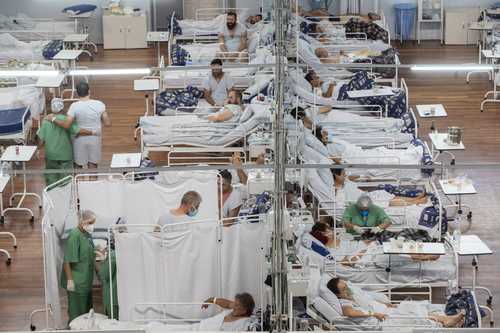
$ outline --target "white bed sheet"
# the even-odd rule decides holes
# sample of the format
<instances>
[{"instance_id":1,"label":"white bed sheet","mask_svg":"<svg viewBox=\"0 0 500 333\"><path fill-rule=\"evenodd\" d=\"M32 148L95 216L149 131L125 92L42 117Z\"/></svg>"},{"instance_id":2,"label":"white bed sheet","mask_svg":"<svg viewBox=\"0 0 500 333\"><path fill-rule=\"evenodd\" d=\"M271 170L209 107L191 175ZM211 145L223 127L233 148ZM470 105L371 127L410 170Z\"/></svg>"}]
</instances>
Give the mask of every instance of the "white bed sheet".
<instances>
[{"instance_id":1,"label":"white bed sheet","mask_svg":"<svg viewBox=\"0 0 500 333\"><path fill-rule=\"evenodd\" d=\"M44 60L42 53L44 47L47 43L47 41L42 41L24 42L17 39L9 33L0 34L0 63L6 63L11 60L28 61L37 61Z\"/></svg>"},{"instance_id":2,"label":"white bed sheet","mask_svg":"<svg viewBox=\"0 0 500 333\"><path fill-rule=\"evenodd\" d=\"M31 114L33 119L38 119L40 114L43 113L45 106L45 97L43 94L42 90L33 86L21 86L17 87L0 88L0 110L10 109L25 106L31 106Z\"/></svg>"},{"instance_id":3,"label":"white bed sheet","mask_svg":"<svg viewBox=\"0 0 500 333\"><path fill-rule=\"evenodd\" d=\"M23 28L20 25L19 28L11 29L0 30L0 32L4 32L9 33L13 36L19 40L26 41L38 41L45 40L64 39L65 36L69 34L75 33L75 26L74 21L70 20L64 21L57 21L53 20L45 21L35 21L35 25L33 29L29 29Z\"/></svg>"}]
</instances>

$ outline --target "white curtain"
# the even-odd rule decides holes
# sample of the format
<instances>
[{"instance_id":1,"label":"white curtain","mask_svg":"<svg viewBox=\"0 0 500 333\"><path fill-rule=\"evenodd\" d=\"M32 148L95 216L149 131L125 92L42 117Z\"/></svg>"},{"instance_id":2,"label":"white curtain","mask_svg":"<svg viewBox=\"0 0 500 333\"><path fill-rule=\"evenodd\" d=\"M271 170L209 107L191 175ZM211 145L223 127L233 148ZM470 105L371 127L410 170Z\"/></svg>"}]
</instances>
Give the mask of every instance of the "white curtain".
<instances>
[{"instance_id":1,"label":"white curtain","mask_svg":"<svg viewBox=\"0 0 500 333\"><path fill-rule=\"evenodd\" d=\"M218 268L217 237L217 223L192 223L189 227L182 231L169 232L161 241L159 233L124 233L116 235L117 274L118 296L120 311L120 320L132 320L139 314L134 314L134 306L139 303L176 302L201 302L207 298L218 294L218 282L220 275ZM196 314L176 312L177 315L190 316Z\"/></svg>"},{"instance_id":2,"label":"white curtain","mask_svg":"<svg viewBox=\"0 0 500 333\"><path fill-rule=\"evenodd\" d=\"M54 328L59 329L64 329L67 323L63 322L60 300L61 296L65 295L64 291L59 288L59 278L61 273L64 253L63 248L63 240L66 236L68 231L75 227L77 219L72 193L73 189L72 183L64 186L55 188L48 192L44 192L43 198L44 214L42 229L42 235L44 244L45 276L45 297L47 304L52 310L54 322Z\"/></svg>"},{"instance_id":3,"label":"white curtain","mask_svg":"<svg viewBox=\"0 0 500 333\"><path fill-rule=\"evenodd\" d=\"M241 224L223 228L215 223L186 223L184 230L167 231L161 242L159 233L125 233L116 235L118 300L120 309L120 320L132 320L139 315L134 309L138 303L179 302L201 302L211 296L219 296L231 299L238 293L249 292L254 298L256 303L260 307L264 277L263 273L264 257L263 249L267 231L265 223ZM199 316L199 307L192 308L175 309L175 314L184 317ZM218 240L222 233L222 245ZM149 317L140 313L141 318Z\"/></svg>"},{"instance_id":4,"label":"white curtain","mask_svg":"<svg viewBox=\"0 0 500 333\"><path fill-rule=\"evenodd\" d=\"M351 14L362 14L364 15L370 12L379 12L378 0L340 0L340 15Z\"/></svg>"},{"instance_id":5,"label":"white curtain","mask_svg":"<svg viewBox=\"0 0 500 333\"><path fill-rule=\"evenodd\" d=\"M160 177L161 183L156 183L151 180L146 180L134 183L121 180L82 181L78 183L78 191L81 209L90 209L97 215L96 227L104 228L116 222L121 217L129 224L154 224L158 222L159 217L169 209L178 207L183 194L188 191L194 190L201 194L202 200L197 218L201 220L218 220L217 187L217 174L212 172L191 172L189 177L187 174L182 175L176 172L166 172L167 177Z\"/></svg>"}]
</instances>

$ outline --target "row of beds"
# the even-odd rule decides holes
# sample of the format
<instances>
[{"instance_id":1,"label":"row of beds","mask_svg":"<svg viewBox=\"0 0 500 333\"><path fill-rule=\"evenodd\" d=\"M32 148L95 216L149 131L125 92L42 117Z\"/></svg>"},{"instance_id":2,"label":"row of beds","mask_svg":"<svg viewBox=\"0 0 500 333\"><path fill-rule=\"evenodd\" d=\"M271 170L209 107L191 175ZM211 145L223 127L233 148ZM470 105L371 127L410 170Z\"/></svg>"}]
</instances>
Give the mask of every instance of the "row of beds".
<instances>
[{"instance_id":1,"label":"row of beds","mask_svg":"<svg viewBox=\"0 0 500 333\"><path fill-rule=\"evenodd\" d=\"M459 274L458 253L447 232L447 223L456 212L448 207L435 184L432 171L405 169L346 169L346 179L343 189L335 191L333 174L329 168L306 168L301 193L308 210L305 215L313 214L314 218L290 219L290 257L295 259L298 275L289 270L289 277L307 280L304 308L296 307L289 314L297 320L291 322L298 327L304 324L305 317L310 329L376 330L399 327L416 327L429 324L416 321L375 323L355 321L343 316L322 294L330 277L339 277L367 290L374 290L384 293L394 302L401 303L401 287L406 298L422 299L406 290L413 288L424 292L431 303L432 288L447 288L448 294L457 290ZM296 110L290 112L285 122L288 130L287 142L290 161L306 164L334 164L333 157L347 164L437 165L427 144L418 138L418 123L408 101L408 88L403 78L399 80L397 72L378 72L373 68L355 69L335 68L331 61L327 66L314 52L317 47L325 47L325 40L332 40L331 45L326 42L330 55L343 54L344 62L374 63L373 59L360 59L350 53L389 53L390 45L383 40L371 40L354 35L350 38L338 25L322 18L310 19L299 17L297 21L297 68L289 72L296 101L295 108L300 105L312 122L312 131L305 130ZM410 240L439 241L445 244L446 254L433 261L417 262L403 256L390 256L383 253L381 242L389 240L379 238L369 246L363 259L347 265L341 261L360 250L360 239L345 232L341 223L344 209L363 193L368 193L376 204L384 208L393 224L389 230ZM329 249L309 233L315 219L325 219L332 224L334 232L341 241L338 249ZM313 70L325 81L332 81L337 84L332 98L317 96L308 82L303 79L308 70ZM395 93L390 98L348 99L345 90L363 90L389 84ZM415 195L411 193L427 193L427 202L406 206L390 206L390 199L397 195ZM322 42L313 34L308 34L304 26L319 23L335 26L334 34L330 35L322 29ZM471 293L472 306L469 314L477 319L473 327L481 327L481 313L475 295ZM323 144L314 133L320 130L333 134L327 145ZM394 59L385 59L384 63L398 64L397 52L391 52ZM332 109L329 113L320 113L319 109L326 106ZM361 239L374 236L367 233ZM339 42L339 36L347 37Z\"/></svg>"},{"instance_id":2,"label":"row of beds","mask_svg":"<svg viewBox=\"0 0 500 333\"><path fill-rule=\"evenodd\" d=\"M50 70L62 66L50 59L62 48L62 40L68 35L77 33L74 21L67 18L59 20L49 19L33 19L21 13L13 17L0 16L0 68L11 70ZM24 144L31 138L33 125L40 119L40 115L45 112L45 95L41 88L36 87L37 78L31 77L9 78L4 76L0 81L0 141L14 142Z\"/></svg>"}]
</instances>

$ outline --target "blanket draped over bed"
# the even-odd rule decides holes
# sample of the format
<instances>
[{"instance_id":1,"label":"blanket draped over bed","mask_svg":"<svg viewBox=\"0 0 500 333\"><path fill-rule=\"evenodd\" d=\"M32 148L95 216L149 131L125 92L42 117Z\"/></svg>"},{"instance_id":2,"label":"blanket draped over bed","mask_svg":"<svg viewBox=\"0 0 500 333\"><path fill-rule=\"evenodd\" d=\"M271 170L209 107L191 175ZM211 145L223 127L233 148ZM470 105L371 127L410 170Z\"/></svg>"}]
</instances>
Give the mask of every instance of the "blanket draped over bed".
<instances>
[{"instance_id":1,"label":"blanket draped over bed","mask_svg":"<svg viewBox=\"0 0 500 333\"><path fill-rule=\"evenodd\" d=\"M363 105L380 105L384 111L387 105L388 117L399 118L405 121L405 127L404 132L409 133L414 132L416 124L415 124L413 119L407 110L406 99L406 95L405 91L401 89L393 90L394 94L389 96L375 96L351 99L347 93L350 91L372 89L374 85L374 81L368 77L368 73L364 71L358 71L348 83L343 85L340 89L338 100L354 100Z\"/></svg>"}]
</instances>

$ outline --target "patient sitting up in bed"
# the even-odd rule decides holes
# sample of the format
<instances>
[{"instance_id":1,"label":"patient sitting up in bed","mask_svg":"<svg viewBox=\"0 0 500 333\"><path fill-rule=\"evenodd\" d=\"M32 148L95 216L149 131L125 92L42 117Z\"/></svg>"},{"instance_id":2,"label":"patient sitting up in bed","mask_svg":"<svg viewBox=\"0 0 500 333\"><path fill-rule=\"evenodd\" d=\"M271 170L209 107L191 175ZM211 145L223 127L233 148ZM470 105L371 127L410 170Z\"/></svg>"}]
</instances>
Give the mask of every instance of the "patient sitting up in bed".
<instances>
[{"instance_id":1,"label":"patient sitting up in bed","mask_svg":"<svg viewBox=\"0 0 500 333\"><path fill-rule=\"evenodd\" d=\"M237 122L242 114L242 96L240 92L235 90L231 90L228 95L228 99L225 102L225 106L214 114L207 117L208 120L212 122L227 122L225 121Z\"/></svg>"},{"instance_id":2,"label":"patient sitting up in bed","mask_svg":"<svg viewBox=\"0 0 500 333\"><path fill-rule=\"evenodd\" d=\"M365 290L339 278L332 278L326 285L327 289L335 295L339 300L343 316L349 317L362 324L366 319L375 318L384 324L397 326L412 325L430 325L437 324L446 327L461 327L464 320L464 313L461 312L456 315L450 316L444 314L435 306L428 302L404 301L397 305L392 303L384 294Z\"/></svg>"},{"instance_id":3,"label":"patient sitting up in bed","mask_svg":"<svg viewBox=\"0 0 500 333\"><path fill-rule=\"evenodd\" d=\"M335 85L333 82L329 81L322 81L318 75L313 71L310 71L310 72L306 74L305 79L311 84L314 93L321 96L326 98L330 98L333 96Z\"/></svg>"},{"instance_id":4,"label":"patient sitting up in bed","mask_svg":"<svg viewBox=\"0 0 500 333\"><path fill-rule=\"evenodd\" d=\"M229 300L222 298L211 297L204 301L204 303L208 303L215 304L225 309L221 315L224 316L220 330L223 331L229 331L233 332L240 331L247 331L250 323L250 318L253 313L255 307L255 303L253 297L247 293L236 294L234 301ZM207 309L209 305L203 305L201 309Z\"/></svg>"},{"instance_id":5,"label":"patient sitting up in bed","mask_svg":"<svg viewBox=\"0 0 500 333\"><path fill-rule=\"evenodd\" d=\"M242 24L237 22L237 14L234 12L228 12L226 16L226 22L219 34L220 53L216 56L230 61L241 60L248 60L247 43L247 32L245 26Z\"/></svg>"}]
</instances>

